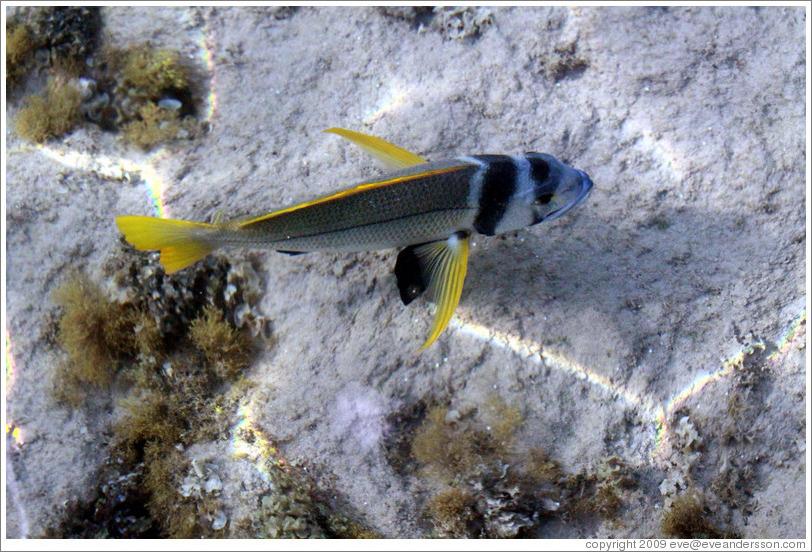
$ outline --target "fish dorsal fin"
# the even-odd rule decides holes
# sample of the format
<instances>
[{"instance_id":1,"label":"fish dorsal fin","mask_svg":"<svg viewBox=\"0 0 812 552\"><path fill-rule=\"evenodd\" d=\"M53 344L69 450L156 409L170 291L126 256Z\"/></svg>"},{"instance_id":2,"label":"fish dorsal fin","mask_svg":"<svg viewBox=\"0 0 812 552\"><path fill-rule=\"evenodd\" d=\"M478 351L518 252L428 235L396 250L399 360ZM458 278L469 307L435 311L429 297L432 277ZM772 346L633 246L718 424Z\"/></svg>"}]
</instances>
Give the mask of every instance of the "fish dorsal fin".
<instances>
[{"instance_id":1,"label":"fish dorsal fin","mask_svg":"<svg viewBox=\"0 0 812 552\"><path fill-rule=\"evenodd\" d=\"M448 239L409 247L401 251L397 260L395 270L402 302L407 305L427 289L436 307L433 323L429 337L421 347L420 352L431 345L446 327L459 302L467 269L470 237L467 233L459 232L454 234Z\"/></svg>"},{"instance_id":2,"label":"fish dorsal fin","mask_svg":"<svg viewBox=\"0 0 812 552\"><path fill-rule=\"evenodd\" d=\"M336 134L347 139L386 164L393 169L402 169L428 162L421 157L397 146L375 137L357 132L341 128L333 127L322 132Z\"/></svg>"}]
</instances>

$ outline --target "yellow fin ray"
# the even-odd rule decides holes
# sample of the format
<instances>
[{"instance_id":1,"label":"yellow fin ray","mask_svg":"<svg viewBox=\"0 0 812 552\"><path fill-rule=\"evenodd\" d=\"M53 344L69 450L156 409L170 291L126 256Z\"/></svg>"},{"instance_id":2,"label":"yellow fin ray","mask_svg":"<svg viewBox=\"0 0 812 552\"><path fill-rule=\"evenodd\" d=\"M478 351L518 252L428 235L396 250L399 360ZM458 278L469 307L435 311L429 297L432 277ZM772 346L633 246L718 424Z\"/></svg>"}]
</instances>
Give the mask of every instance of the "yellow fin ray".
<instances>
[{"instance_id":1,"label":"yellow fin ray","mask_svg":"<svg viewBox=\"0 0 812 552\"><path fill-rule=\"evenodd\" d=\"M470 240L470 236L462 233L456 233L447 240L429 243L415 248L414 253L423 263L429 291L436 305L436 309L430 335L418 351L423 351L431 345L447 326L459 302L466 274Z\"/></svg>"},{"instance_id":2,"label":"yellow fin ray","mask_svg":"<svg viewBox=\"0 0 812 552\"><path fill-rule=\"evenodd\" d=\"M116 222L120 231L124 234L125 239L137 249L142 251L149 250L160 250L160 259L168 275L196 262L217 247L203 237L201 230L212 229L213 225L203 223L144 216L129 215L116 217Z\"/></svg>"},{"instance_id":3,"label":"yellow fin ray","mask_svg":"<svg viewBox=\"0 0 812 552\"><path fill-rule=\"evenodd\" d=\"M365 151L383 162L394 169L402 169L428 162L421 157L404 149L387 142L376 137L353 131L336 127L332 127L322 132L336 134L354 143Z\"/></svg>"}]
</instances>

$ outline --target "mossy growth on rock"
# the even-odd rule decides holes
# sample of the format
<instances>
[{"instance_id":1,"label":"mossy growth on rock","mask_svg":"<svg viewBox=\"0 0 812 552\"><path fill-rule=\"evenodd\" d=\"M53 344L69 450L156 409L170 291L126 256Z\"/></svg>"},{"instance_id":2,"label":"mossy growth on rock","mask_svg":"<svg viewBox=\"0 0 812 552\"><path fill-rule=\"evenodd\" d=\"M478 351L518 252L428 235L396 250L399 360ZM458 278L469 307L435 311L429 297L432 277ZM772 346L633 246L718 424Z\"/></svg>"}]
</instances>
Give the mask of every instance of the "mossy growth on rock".
<instances>
[{"instance_id":1,"label":"mossy growth on rock","mask_svg":"<svg viewBox=\"0 0 812 552\"><path fill-rule=\"evenodd\" d=\"M411 454L428 486L437 490L424 506L424 511L437 536L456 538L486 537L493 538L538 536L543 523L574 516L597 517L608 520L615 520L622 511L625 496L638 485L634 473L617 455L602 460L594 470L567 474L548 452L536 447L523 448L520 438L524 420L520 411L493 397L480 407L465 415L441 406L428 409L422 422L413 432Z\"/></svg>"},{"instance_id":2,"label":"mossy growth on rock","mask_svg":"<svg viewBox=\"0 0 812 552\"><path fill-rule=\"evenodd\" d=\"M100 469L98 486L90 500L69 502L59 525L46 533L51 538L79 537L86 538L113 537L155 538L282 537L374 538L379 536L348 515L350 508L337 502L333 494L318 487L312 475L295 463L283 461L276 450L264 451L262 473L268 478L268 491L258 499L254 510L240 518L226 519L227 506L220 497L221 481L188 457L193 446L215 446L234 437L231 430L254 442L259 438L234 427L237 408L252 383L243 377L252 353L254 337L265 335L263 320L252 307L261 294L260 280L248 263L234 265L214 255L192 268L167 277L154 255L138 253L134 262L123 266L114 281L125 287L127 300L120 302L110 300L97 285L84 278L69 282L56 294L64 308L60 326L92 319L96 332L80 333L66 341L104 351L96 355L108 368L106 381L113 384L119 395L106 464ZM112 323L107 331L98 325L116 316L124 317L128 324ZM90 389L82 385L75 392L80 400ZM71 358L80 352L78 347L68 354Z\"/></svg>"},{"instance_id":3,"label":"mossy growth on rock","mask_svg":"<svg viewBox=\"0 0 812 552\"><path fill-rule=\"evenodd\" d=\"M417 429L412 444L412 457L421 467L421 472L442 489L428 501L424 510L431 521L437 536L456 538L469 537L505 538L526 534L535 524L533 517L538 504L544 497L544 492L535 493L526 472L505 468L513 465L516 454L514 446L523 420L517 409L506 405L498 399L491 399L473 415L463 416L458 411L440 407L429 409L423 422Z\"/></svg>"},{"instance_id":4,"label":"mossy growth on rock","mask_svg":"<svg viewBox=\"0 0 812 552\"><path fill-rule=\"evenodd\" d=\"M28 96L16 119L16 130L23 139L39 143L64 136L82 122L97 124L102 130L121 132L124 142L148 150L163 144L196 136L198 127L195 116L199 95L194 84L202 81L196 74L192 65L185 63L180 53L145 42L120 48L101 43L102 18L99 8L60 7L56 8L32 7L24 9L7 30L7 82L11 84L23 82L28 75L46 72L56 84L49 84L43 94Z\"/></svg>"},{"instance_id":5,"label":"mossy growth on rock","mask_svg":"<svg viewBox=\"0 0 812 552\"><path fill-rule=\"evenodd\" d=\"M134 332L136 317L135 309L130 305L122 306L109 299L97 284L77 273L72 276L53 292L53 299L62 310L56 338L58 343L69 356L56 374L54 392L57 398L76 405L90 388L97 388L109 385L113 379L119 364L134 356L137 347Z\"/></svg>"},{"instance_id":6,"label":"mossy growth on rock","mask_svg":"<svg viewBox=\"0 0 812 552\"><path fill-rule=\"evenodd\" d=\"M6 28L6 78L7 86L13 86L19 83L22 76L26 71L31 60L35 45L28 27L23 24L17 24L10 22Z\"/></svg>"},{"instance_id":7,"label":"mossy growth on rock","mask_svg":"<svg viewBox=\"0 0 812 552\"><path fill-rule=\"evenodd\" d=\"M465 478L479 472L493 460L498 460L505 451L511 450L516 438L516 432L523 422L518 410L492 398L482 407L478 421L461 419L458 412L439 407L430 410L415 436L412 447L412 456L426 469L434 472L452 482L457 477Z\"/></svg>"},{"instance_id":8,"label":"mossy growth on rock","mask_svg":"<svg viewBox=\"0 0 812 552\"><path fill-rule=\"evenodd\" d=\"M673 499L670 507L664 511L661 523L663 532L667 537L676 538L693 538L716 539L741 538L740 536L721 530L712 523L706 507L704 497L695 489L689 489Z\"/></svg>"},{"instance_id":9,"label":"mossy growth on rock","mask_svg":"<svg viewBox=\"0 0 812 552\"><path fill-rule=\"evenodd\" d=\"M432 519L438 536L444 538L475 537L479 528L475 524L477 519L475 507L477 503L471 494L458 488L452 488L434 495L427 503L425 510Z\"/></svg>"},{"instance_id":10,"label":"mossy growth on rock","mask_svg":"<svg viewBox=\"0 0 812 552\"><path fill-rule=\"evenodd\" d=\"M269 479L271 491L261 497L259 501L259 506L253 513L250 521L246 519L246 527L238 530L237 537L250 535L264 538L381 538L376 533L360 524L345 513L349 508L328 499L328 495L319 490L310 474L297 464L280 461L277 457L271 456L267 460L264 472Z\"/></svg>"},{"instance_id":11,"label":"mossy growth on rock","mask_svg":"<svg viewBox=\"0 0 812 552\"><path fill-rule=\"evenodd\" d=\"M7 24L6 33L7 84L14 86L22 83L24 77L29 70L47 68L63 76L78 76L87 58L95 52L100 42L101 22L100 7L37 7L21 7Z\"/></svg>"},{"instance_id":12,"label":"mossy growth on rock","mask_svg":"<svg viewBox=\"0 0 812 552\"><path fill-rule=\"evenodd\" d=\"M104 48L105 63L115 82L113 90L114 98L123 98L112 106L117 115L114 127L121 129L124 141L148 151L159 145L180 139L193 137L196 133L196 119L192 116L195 110L192 86L192 68L181 61L178 53L164 48L156 48L147 42L122 49Z\"/></svg>"},{"instance_id":13,"label":"mossy growth on rock","mask_svg":"<svg viewBox=\"0 0 812 552\"><path fill-rule=\"evenodd\" d=\"M247 364L251 353L249 340L246 335L225 322L223 313L215 307L210 305L205 307L201 315L193 321L190 327L190 338L195 347L202 352L208 366L212 367L216 376L222 379L232 379L240 373Z\"/></svg>"},{"instance_id":14,"label":"mossy growth on rock","mask_svg":"<svg viewBox=\"0 0 812 552\"><path fill-rule=\"evenodd\" d=\"M122 136L124 141L137 146L145 150L149 150L161 144L176 140L184 135L188 136L193 129L188 122L180 119L177 111L172 109L160 107L151 101L146 101L138 110L136 117L122 126Z\"/></svg>"},{"instance_id":15,"label":"mossy growth on rock","mask_svg":"<svg viewBox=\"0 0 812 552\"><path fill-rule=\"evenodd\" d=\"M117 403L118 419L114 425L107 465L102 471L97 497L89 503L74 503L72 512L102 510L117 518L130 510L140 512L129 525L96 516L92 523L80 523L69 514L54 536L168 536L188 538L217 535L206 517L214 513L211 495L179 497L178 488L189 465L181 451L197 442L224 438L237 408L237 401L250 384L242 376L250 360L252 347L245 328L238 330L226 317L234 318L234 308L250 312L241 297L259 297L258 291L240 288L249 269L237 269L232 276L230 264L215 260L223 265L214 271L205 263L194 271L193 290L184 290L182 282L161 276L161 281L178 296L162 299L151 284L130 289L128 301L112 301L99 286L83 276L72 277L54 292L55 302L62 308L55 339L66 351L68 359L57 375L57 398L69 397L72 406L80 405L90 391L117 383L118 393L127 392ZM147 504L145 509L124 501L112 507L108 487L121 487L122 477L137 482L138 492L122 489L122 496ZM141 274L141 256L125 271L128 275ZM160 306L179 309L168 316L156 309ZM144 280L129 277L130 282L144 284ZM177 299L198 303L179 305ZM230 300L224 297L227 286Z\"/></svg>"},{"instance_id":16,"label":"mossy growth on rock","mask_svg":"<svg viewBox=\"0 0 812 552\"><path fill-rule=\"evenodd\" d=\"M48 82L44 93L27 97L15 118L15 127L18 134L26 140L39 143L64 136L80 123L80 113L79 109L82 102L81 95L78 89L70 84L51 77Z\"/></svg>"},{"instance_id":17,"label":"mossy growth on rock","mask_svg":"<svg viewBox=\"0 0 812 552\"><path fill-rule=\"evenodd\" d=\"M125 49L118 53L112 54L120 65L122 85L130 89L131 93L155 100L159 99L164 92L181 90L189 86L190 70L180 61L177 53L164 48L154 48L147 44L138 44Z\"/></svg>"}]
</instances>

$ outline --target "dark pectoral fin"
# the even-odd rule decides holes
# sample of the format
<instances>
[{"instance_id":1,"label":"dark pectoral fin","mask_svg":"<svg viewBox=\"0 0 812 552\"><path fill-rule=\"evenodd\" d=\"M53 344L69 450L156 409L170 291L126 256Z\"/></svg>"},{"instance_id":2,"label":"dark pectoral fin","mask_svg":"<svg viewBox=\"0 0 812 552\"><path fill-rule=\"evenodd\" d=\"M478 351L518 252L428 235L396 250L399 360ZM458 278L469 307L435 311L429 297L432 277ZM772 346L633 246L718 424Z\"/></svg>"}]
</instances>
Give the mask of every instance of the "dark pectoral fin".
<instances>
[{"instance_id":1,"label":"dark pectoral fin","mask_svg":"<svg viewBox=\"0 0 812 552\"><path fill-rule=\"evenodd\" d=\"M293 256L304 254L308 252L303 251L293 251L281 250L277 250L277 252L286 254L292 256Z\"/></svg>"},{"instance_id":2,"label":"dark pectoral fin","mask_svg":"<svg viewBox=\"0 0 812 552\"><path fill-rule=\"evenodd\" d=\"M467 233L458 232L446 240L414 246L405 249L399 254L396 265L396 274L402 299L406 305L428 288L436 307L435 316L430 335L420 349L421 351L430 346L446 327L459 302L467 269L470 237Z\"/></svg>"},{"instance_id":3,"label":"dark pectoral fin","mask_svg":"<svg viewBox=\"0 0 812 552\"><path fill-rule=\"evenodd\" d=\"M404 305L407 305L422 294L426 288L426 283L424 279L420 264L420 260L415 253L415 249L420 245L414 245L404 249L399 253L396 261L395 270L399 292Z\"/></svg>"}]
</instances>

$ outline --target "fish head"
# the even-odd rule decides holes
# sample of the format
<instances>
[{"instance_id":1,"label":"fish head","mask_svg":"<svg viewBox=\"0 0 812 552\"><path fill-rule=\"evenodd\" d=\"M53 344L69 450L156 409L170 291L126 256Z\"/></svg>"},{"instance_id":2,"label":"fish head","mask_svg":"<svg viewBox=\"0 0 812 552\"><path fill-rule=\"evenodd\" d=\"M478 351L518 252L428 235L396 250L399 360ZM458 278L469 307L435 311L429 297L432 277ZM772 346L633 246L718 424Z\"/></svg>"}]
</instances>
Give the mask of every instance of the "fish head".
<instances>
[{"instance_id":1,"label":"fish head","mask_svg":"<svg viewBox=\"0 0 812 552\"><path fill-rule=\"evenodd\" d=\"M530 183L527 187L527 193L525 199L529 208L532 212L532 224L553 220L563 215L586 198L593 187L593 183L590 178L585 172L568 166L551 155L540 153L527 153L524 158L530 163Z\"/></svg>"}]
</instances>

